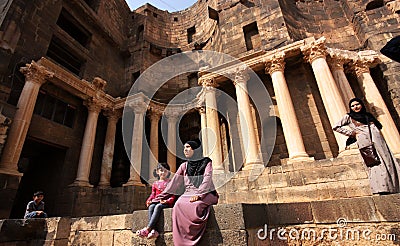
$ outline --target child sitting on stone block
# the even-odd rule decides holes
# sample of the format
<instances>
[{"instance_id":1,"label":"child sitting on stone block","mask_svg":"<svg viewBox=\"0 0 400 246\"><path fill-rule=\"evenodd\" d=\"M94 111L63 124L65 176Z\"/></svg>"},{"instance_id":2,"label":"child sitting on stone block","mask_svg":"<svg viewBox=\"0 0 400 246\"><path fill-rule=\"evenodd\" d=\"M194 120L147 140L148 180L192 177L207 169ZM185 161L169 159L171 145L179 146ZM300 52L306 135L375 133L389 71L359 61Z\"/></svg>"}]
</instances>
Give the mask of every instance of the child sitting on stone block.
<instances>
[{"instance_id":1,"label":"child sitting on stone block","mask_svg":"<svg viewBox=\"0 0 400 246\"><path fill-rule=\"evenodd\" d=\"M25 215L24 217L25 219L32 218L47 218L47 214L44 211L44 202L42 201L44 197L44 193L42 191L38 191L33 194L33 200L28 203L26 209Z\"/></svg>"},{"instance_id":2,"label":"child sitting on stone block","mask_svg":"<svg viewBox=\"0 0 400 246\"><path fill-rule=\"evenodd\" d=\"M158 202L153 201L159 194L163 192L167 185L170 181L169 177L170 175L170 166L166 163L158 163L157 168L153 172L154 177L156 177L160 180L154 182L152 186L152 192L146 202L146 206L148 207L149 215L149 221L148 226L142 229L137 231L136 234L141 237L146 237L149 239L158 237L159 233L154 229L158 221L162 211L164 208L173 207L175 200L175 195L170 195L167 199L163 200L163 199Z\"/></svg>"}]
</instances>

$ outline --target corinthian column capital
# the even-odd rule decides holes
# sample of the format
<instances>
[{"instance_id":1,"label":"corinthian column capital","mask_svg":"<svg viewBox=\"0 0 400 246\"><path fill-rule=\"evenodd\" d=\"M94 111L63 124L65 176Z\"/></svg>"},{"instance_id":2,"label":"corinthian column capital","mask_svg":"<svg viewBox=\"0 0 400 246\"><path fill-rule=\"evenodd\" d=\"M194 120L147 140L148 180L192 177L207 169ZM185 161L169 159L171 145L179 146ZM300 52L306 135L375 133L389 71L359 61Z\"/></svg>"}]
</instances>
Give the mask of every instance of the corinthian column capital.
<instances>
[{"instance_id":1,"label":"corinthian column capital","mask_svg":"<svg viewBox=\"0 0 400 246\"><path fill-rule=\"evenodd\" d=\"M278 52L271 57L265 61L265 73L271 74L277 71L279 71L283 72L285 68L285 60L284 62L285 57L285 53L283 52Z\"/></svg>"},{"instance_id":2,"label":"corinthian column capital","mask_svg":"<svg viewBox=\"0 0 400 246\"><path fill-rule=\"evenodd\" d=\"M98 99L94 98L91 98L86 101L85 101L84 105L88 108L89 112L94 112L98 113L100 112L102 108L101 104Z\"/></svg>"},{"instance_id":3,"label":"corinthian column capital","mask_svg":"<svg viewBox=\"0 0 400 246\"><path fill-rule=\"evenodd\" d=\"M314 41L307 45L301 47L301 50L305 57L305 60L310 63L319 58L326 58L327 53L327 49L325 45L325 43L326 39L323 37L319 39L315 41Z\"/></svg>"},{"instance_id":4,"label":"corinthian column capital","mask_svg":"<svg viewBox=\"0 0 400 246\"><path fill-rule=\"evenodd\" d=\"M21 67L20 70L25 76L27 80L28 80L41 85L45 83L46 79L53 77L54 73L53 72L49 72L45 67L37 64L36 62L32 61L32 63L31 64L27 64L26 67Z\"/></svg>"},{"instance_id":5,"label":"corinthian column capital","mask_svg":"<svg viewBox=\"0 0 400 246\"><path fill-rule=\"evenodd\" d=\"M364 73L368 73L370 72L369 68L370 68L372 64L371 63L367 61L362 59L359 59L354 61L349 64L349 69L355 72L356 75L359 76L363 74Z\"/></svg>"},{"instance_id":6,"label":"corinthian column capital","mask_svg":"<svg viewBox=\"0 0 400 246\"><path fill-rule=\"evenodd\" d=\"M198 83L202 85L204 88L211 87L216 87L217 85L217 83L216 83L214 78L200 78Z\"/></svg>"},{"instance_id":7,"label":"corinthian column capital","mask_svg":"<svg viewBox=\"0 0 400 246\"><path fill-rule=\"evenodd\" d=\"M236 87L237 85L237 84L241 83L245 84L250 78L250 69L246 66L241 66L236 68L235 72L233 72L234 78L233 82Z\"/></svg>"},{"instance_id":8,"label":"corinthian column capital","mask_svg":"<svg viewBox=\"0 0 400 246\"><path fill-rule=\"evenodd\" d=\"M110 120L113 121L117 121L118 119L122 117L122 112L119 108L118 110L112 109L106 109L103 113L103 115L107 117L109 121Z\"/></svg>"},{"instance_id":9,"label":"corinthian column capital","mask_svg":"<svg viewBox=\"0 0 400 246\"><path fill-rule=\"evenodd\" d=\"M177 121L180 114L181 113L175 110L171 110L167 112L164 112L164 114L168 121L175 122Z\"/></svg>"}]
</instances>

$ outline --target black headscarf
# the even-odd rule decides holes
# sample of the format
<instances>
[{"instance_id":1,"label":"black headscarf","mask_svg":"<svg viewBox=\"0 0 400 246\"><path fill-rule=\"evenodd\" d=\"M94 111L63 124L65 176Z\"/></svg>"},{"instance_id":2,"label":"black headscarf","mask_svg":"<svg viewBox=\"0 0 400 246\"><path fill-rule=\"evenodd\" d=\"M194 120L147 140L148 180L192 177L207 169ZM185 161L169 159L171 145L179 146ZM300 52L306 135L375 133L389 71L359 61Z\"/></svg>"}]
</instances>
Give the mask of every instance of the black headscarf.
<instances>
[{"instance_id":1,"label":"black headscarf","mask_svg":"<svg viewBox=\"0 0 400 246\"><path fill-rule=\"evenodd\" d=\"M365 124L369 124L369 122L373 122L378 129L382 129L382 124L370 113L366 111L366 108L364 104L361 99L357 98L354 98L350 100L349 105L350 112L348 114L351 118L361 123ZM361 112L354 112L351 107L351 103L353 102L355 101L359 102L362 107L360 111Z\"/></svg>"},{"instance_id":2,"label":"black headscarf","mask_svg":"<svg viewBox=\"0 0 400 246\"><path fill-rule=\"evenodd\" d=\"M202 157L201 148L198 148L202 145L197 141L188 141L184 144L189 144L194 151L194 153L192 157L187 160L187 174L190 180L194 186L198 188L203 181L203 180L205 169L208 163L211 162L211 159L207 157Z\"/></svg>"}]
</instances>

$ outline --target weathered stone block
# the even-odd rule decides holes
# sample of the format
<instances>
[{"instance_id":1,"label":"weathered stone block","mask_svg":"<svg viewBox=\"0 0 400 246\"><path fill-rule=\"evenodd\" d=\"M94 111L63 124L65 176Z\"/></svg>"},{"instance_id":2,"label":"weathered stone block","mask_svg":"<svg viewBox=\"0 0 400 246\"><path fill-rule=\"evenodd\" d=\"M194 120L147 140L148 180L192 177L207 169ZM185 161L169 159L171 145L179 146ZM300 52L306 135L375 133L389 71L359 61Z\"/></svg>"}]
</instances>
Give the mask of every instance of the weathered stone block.
<instances>
[{"instance_id":1,"label":"weathered stone block","mask_svg":"<svg viewBox=\"0 0 400 246\"><path fill-rule=\"evenodd\" d=\"M73 218L71 222L71 231L87 231L100 230L101 226L100 222L99 224L100 217L98 216L94 216L96 217L89 217Z\"/></svg>"},{"instance_id":2,"label":"weathered stone block","mask_svg":"<svg viewBox=\"0 0 400 246\"><path fill-rule=\"evenodd\" d=\"M309 223L313 221L313 216L311 207L311 203L291 203L289 204L269 204L267 208L268 214L268 218L269 224L275 225L296 224Z\"/></svg>"},{"instance_id":3,"label":"weathered stone block","mask_svg":"<svg viewBox=\"0 0 400 246\"><path fill-rule=\"evenodd\" d=\"M73 238L70 238L70 244L75 246L88 244L89 243L95 245L104 246L108 246L113 244L114 236L113 237L114 231L79 231L77 232L76 232Z\"/></svg>"},{"instance_id":4,"label":"weathered stone block","mask_svg":"<svg viewBox=\"0 0 400 246\"><path fill-rule=\"evenodd\" d=\"M376 209L373 200L369 196L364 198L342 199L338 200L324 201L311 202L312 212L314 216L314 221L317 223L335 223L339 218L343 218L350 222L357 222L361 221L370 222L375 222L379 221L379 216L376 212Z\"/></svg>"},{"instance_id":5,"label":"weathered stone block","mask_svg":"<svg viewBox=\"0 0 400 246\"><path fill-rule=\"evenodd\" d=\"M105 216L100 217L99 222L101 231L102 230L120 230L131 229L133 224L133 214L125 214L121 215Z\"/></svg>"},{"instance_id":6,"label":"weathered stone block","mask_svg":"<svg viewBox=\"0 0 400 246\"><path fill-rule=\"evenodd\" d=\"M375 204L376 208L383 220L388 221L400 221L400 195L398 194L393 194L391 195L377 196L373 196L372 198Z\"/></svg>"}]
</instances>

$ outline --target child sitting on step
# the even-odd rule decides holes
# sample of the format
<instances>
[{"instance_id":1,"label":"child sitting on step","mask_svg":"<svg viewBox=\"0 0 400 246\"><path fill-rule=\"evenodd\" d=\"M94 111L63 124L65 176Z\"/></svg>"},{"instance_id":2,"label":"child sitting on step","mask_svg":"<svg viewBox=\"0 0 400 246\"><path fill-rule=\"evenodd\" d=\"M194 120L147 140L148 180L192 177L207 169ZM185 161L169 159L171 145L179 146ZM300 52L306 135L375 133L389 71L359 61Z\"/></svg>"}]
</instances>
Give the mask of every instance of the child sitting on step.
<instances>
[{"instance_id":1,"label":"child sitting on step","mask_svg":"<svg viewBox=\"0 0 400 246\"><path fill-rule=\"evenodd\" d=\"M136 234L141 237L146 237L149 239L158 237L159 233L154 229L159 219L161 212L164 208L172 207L174 204L176 198L175 195L171 195L165 200L161 200L158 202L153 202L153 199L159 194L163 192L167 185L170 180L169 178L170 174L170 166L166 163L158 163L157 168L153 172L154 177L158 178L159 180L154 182L152 186L152 192L146 202L146 206L148 207L149 217L149 222L147 226L142 229L137 231Z\"/></svg>"}]
</instances>

